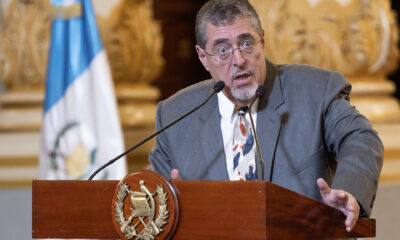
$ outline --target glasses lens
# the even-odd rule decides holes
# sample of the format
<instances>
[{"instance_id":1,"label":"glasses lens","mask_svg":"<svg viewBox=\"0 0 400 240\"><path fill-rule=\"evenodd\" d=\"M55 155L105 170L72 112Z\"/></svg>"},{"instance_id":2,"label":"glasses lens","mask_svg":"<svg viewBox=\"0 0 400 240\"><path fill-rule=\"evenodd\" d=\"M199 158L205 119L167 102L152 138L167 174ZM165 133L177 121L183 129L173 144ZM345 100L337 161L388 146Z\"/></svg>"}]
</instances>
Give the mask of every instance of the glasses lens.
<instances>
[{"instance_id":1,"label":"glasses lens","mask_svg":"<svg viewBox=\"0 0 400 240\"><path fill-rule=\"evenodd\" d=\"M240 48L236 48L236 49L231 48L223 53L221 53L213 55L217 62L218 62L221 64L225 64L231 62L235 50L236 50L240 51L243 56L247 57L251 57L255 55L259 50L259 45L261 44L257 44L261 41L258 41L254 43L247 43L240 46Z\"/></svg>"},{"instance_id":2,"label":"glasses lens","mask_svg":"<svg viewBox=\"0 0 400 240\"><path fill-rule=\"evenodd\" d=\"M221 56L217 56L217 59L216 59L218 63L224 65L222 64L226 64L230 62L231 62L232 59L232 55L227 55L226 57L222 58Z\"/></svg>"},{"instance_id":3,"label":"glasses lens","mask_svg":"<svg viewBox=\"0 0 400 240\"><path fill-rule=\"evenodd\" d=\"M225 52L224 54L220 54L216 55L219 59L221 61L229 61L231 59L232 55L230 51Z\"/></svg>"},{"instance_id":4,"label":"glasses lens","mask_svg":"<svg viewBox=\"0 0 400 240\"><path fill-rule=\"evenodd\" d=\"M258 42L249 43L242 45L241 48L240 47L242 53L246 56L252 56L256 53L257 53L259 49L258 46L261 44L257 44L261 41L256 41Z\"/></svg>"}]
</instances>

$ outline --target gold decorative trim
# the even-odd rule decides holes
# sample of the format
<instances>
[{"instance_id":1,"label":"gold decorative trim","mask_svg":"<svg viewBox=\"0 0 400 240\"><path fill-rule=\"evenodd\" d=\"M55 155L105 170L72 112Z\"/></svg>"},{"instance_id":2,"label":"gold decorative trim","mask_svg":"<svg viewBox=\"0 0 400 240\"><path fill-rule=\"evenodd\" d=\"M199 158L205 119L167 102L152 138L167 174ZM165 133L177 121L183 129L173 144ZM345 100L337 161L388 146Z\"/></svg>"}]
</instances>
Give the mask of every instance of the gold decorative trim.
<instances>
[{"instance_id":1,"label":"gold decorative trim","mask_svg":"<svg viewBox=\"0 0 400 240\"><path fill-rule=\"evenodd\" d=\"M97 16L100 33L103 39L109 61L114 82L118 91L120 85L138 84L147 85L157 79L161 72L164 65L164 60L162 55L163 39L161 27L161 23L154 18L153 4L154 0L121 0L111 11L108 17Z\"/></svg>"},{"instance_id":2,"label":"gold decorative trim","mask_svg":"<svg viewBox=\"0 0 400 240\"><path fill-rule=\"evenodd\" d=\"M32 156L0 156L0 168L7 167L15 167L34 166L38 166L38 158L36 155Z\"/></svg>"},{"instance_id":3,"label":"gold decorative trim","mask_svg":"<svg viewBox=\"0 0 400 240\"><path fill-rule=\"evenodd\" d=\"M34 179L24 179L22 180L14 180L4 181L0 181L0 189L7 189L24 188L31 188L32 186L32 180Z\"/></svg>"},{"instance_id":4,"label":"gold decorative trim","mask_svg":"<svg viewBox=\"0 0 400 240\"><path fill-rule=\"evenodd\" d=\"M78 4L73 4L69 6L52 6L51 9L51 17L54 19L68 19L82 16L82 4L76 3Z\"/></svg>"},{"instance_id":5,"label":"gold decorative trim","mask_svg":"<svg viewBox=\"0 0 400 240\"><path fill-rule=\"evenodd\" d=\"M348 77L372 76L377 77L386 76L397 68L399 56L398 40L398 26L395 19L395 13L391 8L389 0L374 1L356 0L342 2L332 0L328 1L292 0L250 0L260 15L260 19L265 31L265 51L269 59L278 64L297 63L308 64L338 71Z\"/></svg>"}]
</instances>

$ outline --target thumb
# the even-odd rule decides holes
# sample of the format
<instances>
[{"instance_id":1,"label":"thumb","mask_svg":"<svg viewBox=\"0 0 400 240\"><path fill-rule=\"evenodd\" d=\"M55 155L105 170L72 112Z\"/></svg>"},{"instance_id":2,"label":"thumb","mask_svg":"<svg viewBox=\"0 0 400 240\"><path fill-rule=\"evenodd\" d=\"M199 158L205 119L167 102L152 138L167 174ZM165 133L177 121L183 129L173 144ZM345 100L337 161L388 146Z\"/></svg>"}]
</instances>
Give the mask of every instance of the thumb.
<instances>
[{"instance_id":1,"label":"thumb","mask_svg":"<svg viewBox=\"0 0 400 240\"><path fill-rule=\"evenodd\" d=\"M317 184L319 188L321 195L325 195L329 193L331 189L330 188L326 181L322 178L318 178L317 180Z\"/></svg>"},{"instance_id":2,"label":"thumb","mask_svg":"<svg viewBox=\"0 0 400 240\"><path fill-rule=\"evenodd\" d=\"M171 172L171 179L174 180L182 180L180 176L179 171L178 169L172 169Z\"/></svg>"}]
</instances>

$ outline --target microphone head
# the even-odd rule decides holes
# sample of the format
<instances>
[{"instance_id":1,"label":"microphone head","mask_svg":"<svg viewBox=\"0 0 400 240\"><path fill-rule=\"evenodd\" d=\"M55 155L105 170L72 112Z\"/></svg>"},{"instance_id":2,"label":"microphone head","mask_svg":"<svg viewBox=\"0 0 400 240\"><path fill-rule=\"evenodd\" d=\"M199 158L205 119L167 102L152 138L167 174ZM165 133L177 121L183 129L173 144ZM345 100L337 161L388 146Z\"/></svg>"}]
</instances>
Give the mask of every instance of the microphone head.
<instances>
[{"instance_id":1,"label":"microphone head","mask_svg":"<svg viewBox=\"0 0 400 240\"><path fill-rule=\"evenodd\" d=\"M257 97L261 98L266 92L266 88L262 85L261 85L257 88L256 93Z\"/></svg>"},{"instance_id":2,"label":"microphone head","mask_svg":"<svg viewBox=\"0 0 400 240\"><path fill-rule=\"evenodd\" d=\"M223 81L219 81L216 83L215 84L213 88L215 93L217 93L221 91L225 86L225 83Z\"/></svg>"}]
</instances>

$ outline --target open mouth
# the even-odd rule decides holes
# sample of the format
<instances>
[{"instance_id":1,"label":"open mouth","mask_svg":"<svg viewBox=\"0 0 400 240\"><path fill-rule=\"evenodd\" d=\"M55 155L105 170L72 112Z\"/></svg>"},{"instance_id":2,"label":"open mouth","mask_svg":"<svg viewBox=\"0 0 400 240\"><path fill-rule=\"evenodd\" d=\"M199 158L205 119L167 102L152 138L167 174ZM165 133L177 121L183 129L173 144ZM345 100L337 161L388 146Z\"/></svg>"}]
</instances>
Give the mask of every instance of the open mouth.
<instances>
[{"instance_id":1,"label":"open mouth","mask_svg":"<svg viewBox=\"0 0 400 240\"><path fill-rule=\"evenodd\" d=\"M235 79L239 79L238 80L246 78L250 76L250 74L248 73L239 73L241 74L237 74L235 77Z\"/></svg>"},{"instance_id":2,"label":"open mouth","mask_svg":"<svg viewBox=\"0 0 400 240\"><path fill-rule=\"evenodd\" d=\"M240 85L246 84L250 82L250 80L251 74L247 72L243 73L240 73L235 75L233 79L235 83L239 84Z\"/></svg>"}]
</instances>

